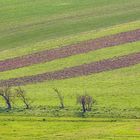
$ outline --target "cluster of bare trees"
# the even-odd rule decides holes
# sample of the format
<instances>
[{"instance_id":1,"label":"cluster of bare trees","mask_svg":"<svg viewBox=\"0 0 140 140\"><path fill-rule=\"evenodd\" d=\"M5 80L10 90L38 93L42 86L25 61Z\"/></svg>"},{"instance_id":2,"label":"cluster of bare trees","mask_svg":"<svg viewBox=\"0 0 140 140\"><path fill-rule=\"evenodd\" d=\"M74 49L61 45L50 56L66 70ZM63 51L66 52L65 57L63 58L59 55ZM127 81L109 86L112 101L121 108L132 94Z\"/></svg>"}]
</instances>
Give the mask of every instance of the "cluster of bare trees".
<instances>
[{"instance_id":1,"label":"cluster of bare trees","mask_svg":"<svg viewBox=\"0 0 140 140\"><path fill-rule=\"evenodd\" d=\"M91 111L92 107L95 102L96 101L92 98L93 97L87 94L83 94L85 95L78 95L77 98L77 103L81 105L82 109L83 112L90 111ZM57 88L53 88L53 89L57 95L58 98L60 102L60 108L64 108L65 107L64 104L64 96L62 96L62 94Z\"/></svg>"},{"instance_id":2,"label":"cluster of bare trees","mask_svg":"<svg viewBox=\"0 0 140 140\"><path fill-rule=\"evenodd\" d=\"M21 87L13 88L9 86L4 86L6 87L1 87L0 90L0 95L3 99L5 102L7 106L7 109L11 109L12 108L12 104L14 104L15 100L19 99L20 100L22 101L26 109L29 109L30 107L31 101L27 96L25 90L24 91Z\"/></svg>"},{"instance_id":3,"label":"cluster of bare trees","mask_svg":"<svg viewBox=\"0 0 140 140\"><path fill-rule=\"evenodd\" d=\"M13 104L14 104L15 100L21 100L25 108L28 109L31 107L31 99L28 97L27 96L26 91L20 87L13 88L9 86L4 86L6 87L1 87L0 90L0 95L5 102L7 106L7 109L11 109ZM95 102L95 101L92 97L92 96L86 94L84 95L78 95L77 98L77 103L81 105L82 109L83 112L90 111L92 107L92 106ZM62 94L57 88L53 88L53 89L57 96L60 103L60 107L61 109L65 108L64 101L64 96L62 96Z\"/></svg>"}]
</instances>

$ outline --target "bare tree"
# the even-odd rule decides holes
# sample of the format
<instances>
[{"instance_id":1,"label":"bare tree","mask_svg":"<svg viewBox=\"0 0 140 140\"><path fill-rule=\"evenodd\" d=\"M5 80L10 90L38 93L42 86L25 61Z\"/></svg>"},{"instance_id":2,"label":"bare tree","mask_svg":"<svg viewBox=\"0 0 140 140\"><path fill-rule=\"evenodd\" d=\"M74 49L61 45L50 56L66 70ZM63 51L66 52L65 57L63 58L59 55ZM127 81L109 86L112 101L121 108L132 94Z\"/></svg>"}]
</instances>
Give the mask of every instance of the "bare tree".
<instances>
[{"instance_id":1,"label":"bare tree","mask_svg":"<svg viewBox=\"0 0 140 140\"><path fill-rule=\"evenodd\" d=\"M92 107L92 104L95 103L95 99L94 101L93 98L91 96L87 95L81 95L77 96L77 103L81 104L83 112L90 111Z\"/></svg>"},{"instance_id":2,"label":"bare tree","mask_svg":"<svg viewBox=\"0 0 140 140\"><path fill-rule=\"evenodd\" d=\"M25 90L21 89L21 87L17 87L19 88L15 89L17 94L17 98L18 96L22 101L24 104L27 110L28 109L30 108L31 100L28 98L27 97Z\"/></svg>"},{"instance_id":3,"label":"bare tree","mask_svg":"<svg viewBox=\"0 0 140 140\"><path fill-rule=\"evenodd\" d=\"M64 108L64 98L61 93L57 88L53 88L53 89L56 93L60 102L60 108Z\"/></svg>"},{"instance_id":4,"label":"bare tree","mask_svg":"<svg viewBox=\"0 0 140 140\"><path fill-rule=\"evenodd\" d=\"M83 113L84 112L86 112L86 100L85 96L78 96L77 99L77 103L81 104L82 106Z\"/></svg>"},{"instance_id":5,"label":"bare tree","mask_svg":"<svg viewBox=\"0 0 140 140\"><path fill-rule=\"evenodd\" d=\"M86 110L89 111L91 110L92 106L95 102L95 100L91 97L93 96L86 95Z\"/></svg>"},{"instance_id":6,"label":"bare tree","mask_svg":"<svg viewBox=\"0 0 140 140\"><path fill-rule=\"evenodd\" d=\"M13 94L10 86L4 86L6 87L1 87L0 90L0 96L2 96L5 101L5 102L7 105L7 109L11 109L12 107L11 103L12 105L12 100L14 96L15 98L15 95Z\"/></svg>"}]
</instances>

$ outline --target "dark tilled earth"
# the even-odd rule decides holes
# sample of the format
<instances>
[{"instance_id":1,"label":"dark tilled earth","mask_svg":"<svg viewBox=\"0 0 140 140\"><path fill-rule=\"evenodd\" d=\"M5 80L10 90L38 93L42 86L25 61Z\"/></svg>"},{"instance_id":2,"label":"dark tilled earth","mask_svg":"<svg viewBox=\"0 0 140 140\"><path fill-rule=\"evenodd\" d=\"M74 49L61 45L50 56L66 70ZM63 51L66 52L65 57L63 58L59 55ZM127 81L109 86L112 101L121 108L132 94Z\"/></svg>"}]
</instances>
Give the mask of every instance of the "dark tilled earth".
<instances>
[{"instance_id":1,"label":"dark tilled earth","mask_svg":"<svg viewBox=\"0 0 140 140\"><path fill-rule=\"evenodd\" d=\"M35 53L23 56L0 61L0 72L10 70L19 68L27 66L34 64L46 62L61 58L83 53L87 53L87 52L99 49L106 47L111 47L122 44L127 43L134 42L140 40L140 29L138 29L136 30L130 31L108 36L103 37L96 39L88 41L73 45L67 46L60 48L53 49Z\"/></svg>"},{"instance_id":2,"label":"dark tilled earth","mask_svg":"<svg viewBox=\"0 0 140 140\"><path fill-rule=\"evenodd\" d=\"M41 74L29 76L19 78L15 78L7 80L0 81L0 86L6 86L4 85L15 86L24 85L29 84L41 82L48 80L57 80L71 78L81 76L88 75L101 72L106 71L117 69L125 67L127 67L140 63L140 52L136 53L135 53L112 59L108 59L96 62L93 62L89 64L84 64L82 65L69 68L66 68L62 70L51 72L49 72Z\"/></svg>"}]
</instances>

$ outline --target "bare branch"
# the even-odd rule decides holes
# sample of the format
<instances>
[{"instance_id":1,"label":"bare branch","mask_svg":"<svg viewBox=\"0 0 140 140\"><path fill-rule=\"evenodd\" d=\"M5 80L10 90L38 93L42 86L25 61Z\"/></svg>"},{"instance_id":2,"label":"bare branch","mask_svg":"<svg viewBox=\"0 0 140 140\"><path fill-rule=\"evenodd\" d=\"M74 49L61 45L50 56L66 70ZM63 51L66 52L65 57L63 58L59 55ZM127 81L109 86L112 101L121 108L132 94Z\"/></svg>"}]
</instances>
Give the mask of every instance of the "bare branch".
<instances>
[{"instance_id":1,"label":"bare branch","mask_svg":"<svg viewBox=\"0 0 140 140\"><path fill-rule=\"evenodd\" d=\"M31 108L30 107L31 102L29 98L27 98L25 90L21 89L21 87L19 87L16 89L15 90L17 94L17 98L18 97L21 99L24 104L26 108L27 109Z\"/></svg>"}]
</instances>

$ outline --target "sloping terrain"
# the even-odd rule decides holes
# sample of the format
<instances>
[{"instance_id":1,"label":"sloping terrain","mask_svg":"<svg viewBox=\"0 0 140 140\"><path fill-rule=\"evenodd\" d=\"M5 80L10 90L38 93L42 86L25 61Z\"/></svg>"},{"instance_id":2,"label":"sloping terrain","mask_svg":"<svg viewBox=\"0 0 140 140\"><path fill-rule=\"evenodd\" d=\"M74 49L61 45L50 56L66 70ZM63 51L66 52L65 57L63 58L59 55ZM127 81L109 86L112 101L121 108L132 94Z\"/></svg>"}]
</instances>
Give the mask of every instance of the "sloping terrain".
<instances>
[{"instance_id":1,"label":"sloping terrain","mask_svg":"<svg viewBox=\"0 0 140 140\"><path fill-rule=\"evenodd\" d=\"M69 68L62 70L53 72L40 74L38 75L25 77L21 78L17 78L3 81L0 81L0 86L6 86L4 85L15 86L19 86L28 84L33 83L42 82L46 80L54 80L70 78L80 76L87 75L95 73L104 72L102 71L112 70L114 69L126 67L134 65L140 63L140 52L138 53L132 54L125 56L114 59L103 60L98 62L94 62L89 64L84 64L80 66L76 66L71 68Z\"/></svg>"},{"instance_id":2,"label":"sloping terrain","mask_svg":"<svg viewBox=\"0 0 140 140\"><path fill-rule=\"evenodd\" d=\"M74 82L75 78L95 76L96 78L96 73L108 73L112 70L128 67L128 68L139 64L140 38L139 4L140 4L138 0L124 2L122 6L122 0L116 1L105 0L93 1L87 0L76 4L75 1L60 2L54 1L54 3L42 0L33 2L26 1L22 3L15 1L9 2L10 5L6 5L6 1L1 2L1 15L5 14L7 16L1 16L0 37L0 50L1 48L0 57L0 85L3 86L7 84L15 86L20 85L27 85L23 87L27 90L31 83L31 92L32 98L36 98L32 94L33 93L39 92L41 98L44 96L44 87L38 91L35 87L39 85L49 84L58 80L62 82L69 78ZM81 88L77 85L73 90L80 91L85 89ZM43 104L43 99L39 98L39 104ZM86 90L88 91L88 88L93 90L90 83ZM34 11L35 7L38 7L38 11ZM22 8L26 10L24 12L20 10ZM84 78L81 82L85 83ZM56 83L55 87L59 87ZM66 99L70 98L66 95ZM100 88L103 87L101 83ZM52 92L51 88L48 89ZM61 89L65 91L65 88ZM69 84L67 86L68 89Z\"/></svg>"},{"instance_id":3,"label":"sloping terrain","mask_svg":"<svg viewBox=\"0 0 140 140\"><path fill-rule=\"evenodd\" d=\"M140 29L138 29L136 30L127 32L114 35L93 40L94 41L89 41L79 44L66 47L58 49L54 49L41 52L21 57L17 57L17 58L0 61L0 71L4 71L12 69L14 69L39 63L43 62L50 61L61 58L67 57L73 55L84 53L88 53L87 52L99 49L106 47L110 47L125 43L134 42L140 40Z\"/></svg>"},{"instance_id":4,"label":"sloping terrain","mask_svg":"<svg viewBox=\"0 0 140 140\"><path fill-rule=\"evenodd\" d=\"M138 42L128 43L114 47L111 47L107 49L105 48L94 51L91 51L87 53L84 53L67 57L62 59L57 59L53 61L37 64L32 65L27 67L24 67L7 71L1 72L1 76L0 79L2 80L10 78L14 78L28 76L39 74L47 72L56 71L61 70L65 68L72 67L80 65L87 63L91 63L96 61L100 61L104 59L107 59L121 56L125 55L129 55L131 53L135 53L139 52L140 48L140 41L136 41Z\"/></svg>"},{"instance_id":5,"label":"sloping terrain","mask_svg":"<svg viewBox=\"0 0 140 140\"><path fill-rule=\"evenodd\" d=\"M20 47L22 50L26 46L30 46L38 42L47 41L51 39L56 39L59 37L64 37L68 35L73 35L78 33L85 32L93 30L99 30L102 28L110 27L111 26L129 22L139 20L139 0L124 0L122 6L122 0L97 0L99 1L91 0L87 0L83 1L79 0L75 1L76 0L51 0L53 1L47 0L39 0L41 1L35 0L29 0L31 1L26 0L22 1L12 0L1 0L0 7L1 7L0 12L0 50L3 50Z\"/></svg>"},{"instance_id":6,"label":"sloping terrain","mask_svg":"<svg viewBox=\"0 0 140 140\"><path fill-rule=\"evenodd\" d=\"M12 110L7 113L7 109L4 113L5 103L0 99L1 103L0 110L3 116L0 119L2 123L0 127L0 139L11 139L22 138L26 140L33 139L56 139L60 140L65 138L70 139L88 140L93 138L98 139L139 139L140 133L139 129L140 127L136 120L130 121L126 118L131 118L139 120L140 116L140 28L140 0L76 0L25 0L21 1L15 0L0 0L0 88L6 85L15 86L19 86L25 90L28 96L32 101L32 108L28 110L21 109L21 102L14 102ZM77 96L83 94L90 94L96 101L91 111L84 114L81 111L81 106L75 103ZM46 119L45 116L50 117L96 117L109 118L110 121L105 120L99 121L93 123L90 119L85 120L75 119ZM59 100L53 88L57 88L63 96L65 108L60 110L59 105ZM119 120L110 118L125 118L124 122ZM35 116L35 118L29 118L24 116ZM97 129L97 134L91 133ZM27 134L29 130L29 128L31 133ZM20 119L20 114L23 118ZM7 114L9 115L7 119Z\"/></svg>"}]
</instances>

